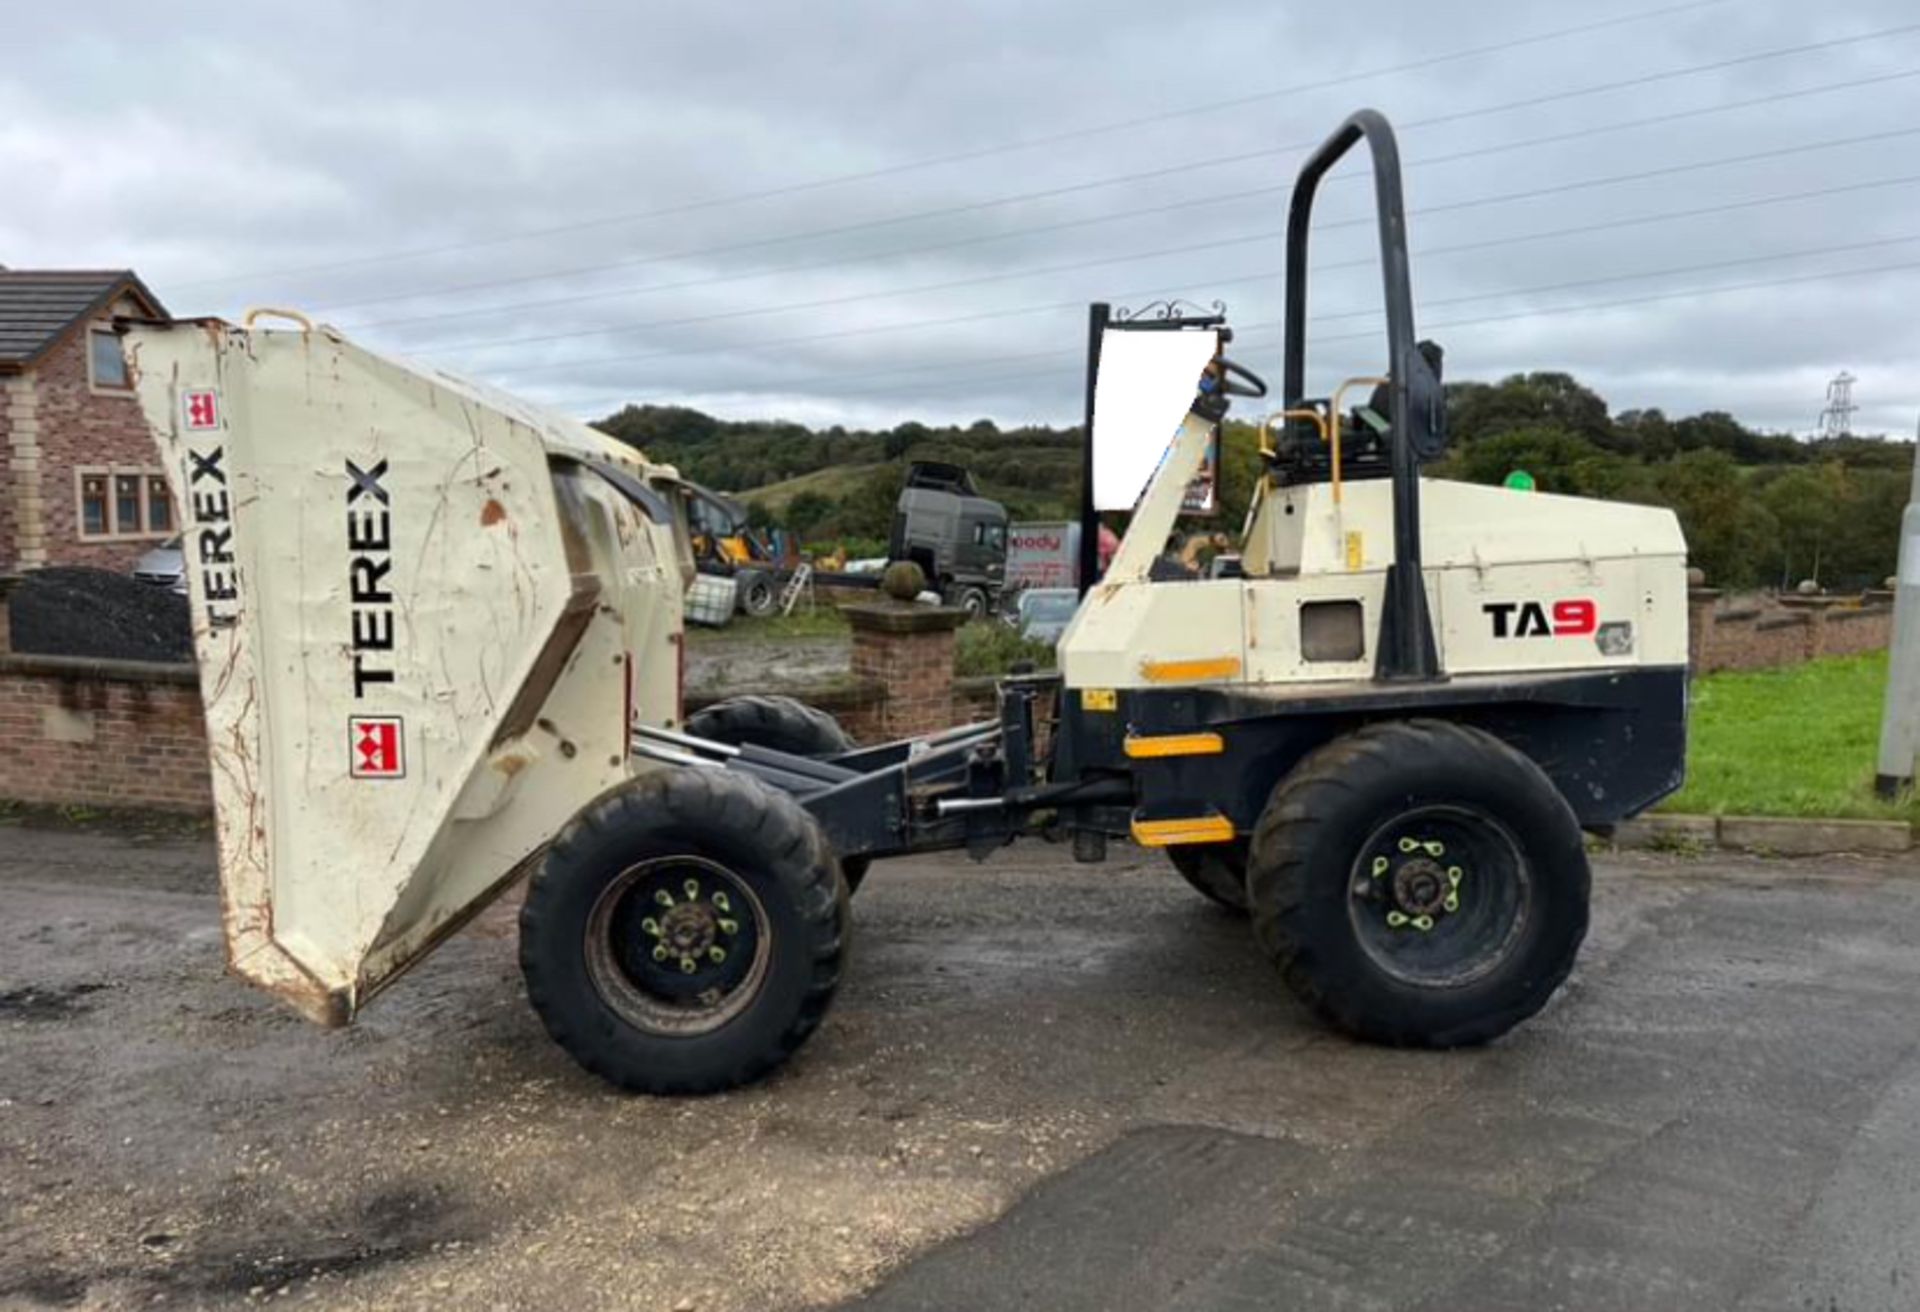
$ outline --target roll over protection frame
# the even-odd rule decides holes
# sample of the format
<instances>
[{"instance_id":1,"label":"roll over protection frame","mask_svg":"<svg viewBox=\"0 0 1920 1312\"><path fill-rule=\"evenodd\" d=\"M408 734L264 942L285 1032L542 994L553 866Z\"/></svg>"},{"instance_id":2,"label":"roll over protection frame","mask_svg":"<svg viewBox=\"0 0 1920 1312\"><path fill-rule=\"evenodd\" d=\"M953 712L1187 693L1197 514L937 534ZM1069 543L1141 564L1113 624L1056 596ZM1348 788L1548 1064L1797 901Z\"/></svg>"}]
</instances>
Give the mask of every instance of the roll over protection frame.
<instances>
[{"instance_id":1,"label":"roll over protection frame","mask_svg":"<svg viewBox=\"0 0 1920 1312\"><path fill-rule=\"evenodd\" d=\"M1387 574L1374 675L1378 681L1429 681L1443 678L1422 573L1419 512L1419 459L1438 454L1444 443L1444 401L1438 376L1415 342L1400 158L1393 129L1379 112L1365 108L1351 115L1303 164L1291 194L1287 236L1283 404L1288 411L1304 408L1308 247L1313 203L1321 180L1352 147L1365 139L1372 163L1388 335L1391 485L1393 490L1394 557Z\"/></svg>"}]
</instances>

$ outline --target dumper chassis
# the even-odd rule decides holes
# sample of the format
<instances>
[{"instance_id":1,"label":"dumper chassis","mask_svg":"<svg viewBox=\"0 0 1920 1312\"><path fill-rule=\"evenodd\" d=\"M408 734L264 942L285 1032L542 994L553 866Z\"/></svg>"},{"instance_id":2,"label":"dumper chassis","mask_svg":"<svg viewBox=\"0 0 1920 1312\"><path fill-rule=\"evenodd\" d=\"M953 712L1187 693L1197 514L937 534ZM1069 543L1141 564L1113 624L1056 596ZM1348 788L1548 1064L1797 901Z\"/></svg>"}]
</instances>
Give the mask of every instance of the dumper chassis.
<instances>
[{"instance_id":1,"label":"dumper chassis","mask_svg":"<svg viewBox=\"0 0 1920 1312\"><path fill-rule=\"evenodd\" d=\"M369 810L349 788L325 815L261 786L269 740L283 761L288 730L257 724L256 701L293 667L224 592L236 566L211 554L192 560L233 965L318 1019L338 1023L503 888L528 875L520 952L530 1000L555 1039L586 1067L625 1089L672 1094L711 1092L755 1079L783 1063L821 1022L838 984L851 928L849 895L874 861L958 849L980 859L1024 836L1058 841L1093 862L1116 840L1161 848L1201 894L1250 918L1255 942L1297 996L1330 1025L1373 1042L1441 1048L1493 1040L1544 1006L1571 969L1588 924L1589 874L1582 832L1605 830L1677 789L1683 775L1686 691L1685 548L1670 512L1423 480L1419 466L1445 449L1439 350L1415 339L1398 150L1385 119L1364 109L1348 119L1302 167L1288 214L1284 405L1264 424L1260 481L1242 538L1243 578L1157 582L1152 576L1189 484L1231 403L1265 397L1266 383L1223 353L1233 337L1221 313L1091 314L1083 548L1098 541L1096 447L1131 439L1149 456L1125 540L1060 641L1060 672L1003 679L994 718L920 738L860 748L823 714L779 698L735 698L683 721L662 705L661 656L681 639L662 619L675 524L671 472L599 457L595 436L537 419L477 390L458 395L512 425L542 425L571 582L530 573L525 550L489 559L522 590L498 622L526 636L511 707L487 697L489 726L422 809L442 822L423 834L402 805ZM1387 370L1310 398L1305 373L1308 230L1319 181L1359 143L1371 153L1387 321ZM154 328L141 395L170 458L194 451L182 370L241 370L263 344L229 335L198 355ZM356 921L343 924L313 844L357 830L397 835ZM458 731L444 703L475 695L455 664L480 656L451 640L424 667L436 692L406 704ZM465 510L541 518L498 486L438 485ZM243 514L193 481L184 460L177 486L197 528ZM592 716L612 682L627 699L611 740ZM300 841L282 840L262 812L286 816ZM356 735L402 716L355 716Z\"/></svg>"}]
</instances>

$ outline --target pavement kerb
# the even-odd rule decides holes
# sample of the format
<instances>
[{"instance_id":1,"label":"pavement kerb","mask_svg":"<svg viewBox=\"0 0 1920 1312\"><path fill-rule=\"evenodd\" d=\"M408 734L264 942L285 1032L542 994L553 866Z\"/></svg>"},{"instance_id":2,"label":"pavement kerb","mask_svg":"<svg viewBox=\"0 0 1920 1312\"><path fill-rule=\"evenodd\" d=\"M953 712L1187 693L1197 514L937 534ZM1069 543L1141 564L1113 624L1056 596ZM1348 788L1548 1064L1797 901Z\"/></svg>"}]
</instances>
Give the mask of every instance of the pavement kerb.
<instances>
[{"instance_id":1,"label":"pavement kerb","mask_svg":"<svg viewBox=\"0 0 1920 1312\"><path fill-rule=\"evenodd\" d=\"M1612 836L1612 844L1620 849L1677 851L1719 849L1792 857L1850 854L1906 853L1914 847L1913 826L1907 822L1846 819L1692 815L1654 813L1618 825Z\"/></svg>"}]
</instances>

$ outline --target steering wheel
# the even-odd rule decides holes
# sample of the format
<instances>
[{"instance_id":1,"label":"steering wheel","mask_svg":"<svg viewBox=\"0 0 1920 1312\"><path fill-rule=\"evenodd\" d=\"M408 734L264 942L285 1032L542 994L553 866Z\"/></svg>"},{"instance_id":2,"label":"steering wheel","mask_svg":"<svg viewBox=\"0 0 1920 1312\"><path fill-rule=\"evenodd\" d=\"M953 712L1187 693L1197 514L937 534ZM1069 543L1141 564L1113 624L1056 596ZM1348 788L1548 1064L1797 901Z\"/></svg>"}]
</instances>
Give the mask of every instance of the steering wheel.
<instances>
[{"instance_id":1,"label":"steering wheel","mask_svg":"<svg viewBox=\"0 0 1920 1312\"><path fill-rule=\"evenodd\" d=\"M1223 355L1217 358L1220 380L1220 390L1226 395L1256 398L1265 397L1268 393L1267 383L1256 374Z\"/></svg>"}]
</instances>

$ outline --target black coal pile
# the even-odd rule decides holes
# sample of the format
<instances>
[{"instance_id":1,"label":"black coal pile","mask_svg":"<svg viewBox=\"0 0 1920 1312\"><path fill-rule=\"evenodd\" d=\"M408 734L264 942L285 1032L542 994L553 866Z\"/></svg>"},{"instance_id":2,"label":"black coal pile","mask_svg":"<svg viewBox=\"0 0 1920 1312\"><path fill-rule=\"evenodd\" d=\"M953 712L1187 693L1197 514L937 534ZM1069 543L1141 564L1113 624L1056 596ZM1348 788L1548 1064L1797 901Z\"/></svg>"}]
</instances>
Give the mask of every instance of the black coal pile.
<instances>
[{"instance_id":1,"label":"black coal pile","mask_svg":"<svg viewBox=\"0 0 1920 1312\"><path fill-rule=\"evenodd\" d=\"M25 573L10 597L12 650L23 653L153 662L181 662L193 657L187 598L125 575L83 567L47 567Z\"/></svg>"}]
</instances>

